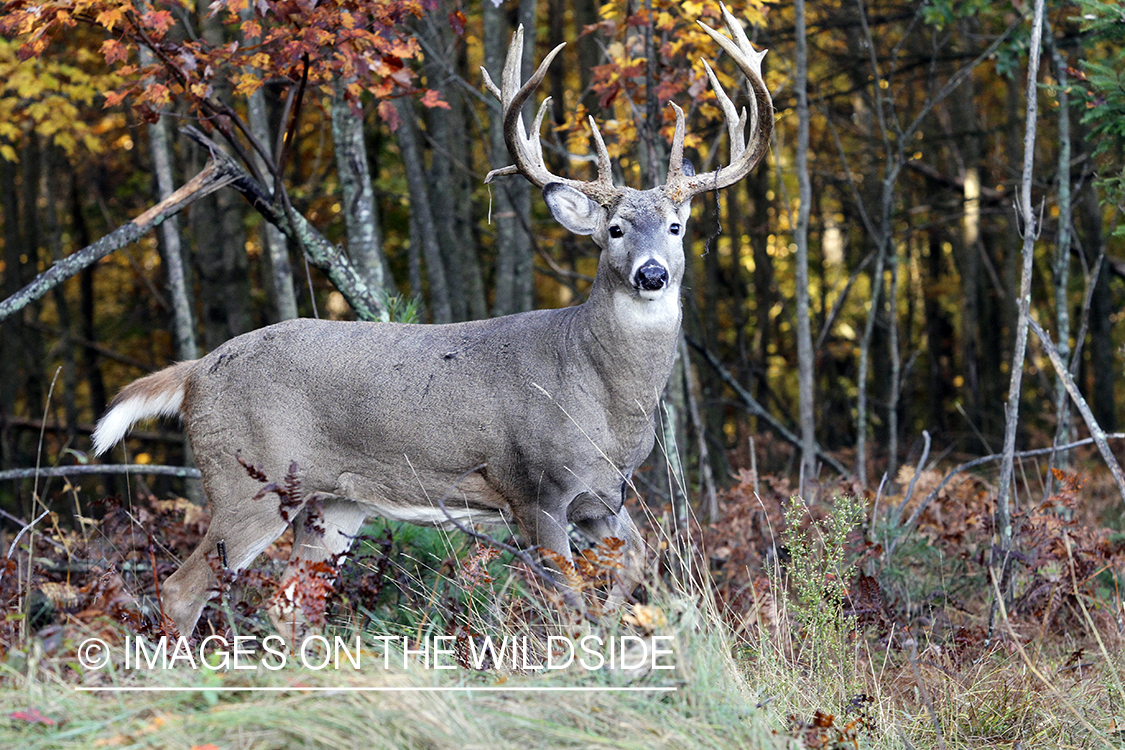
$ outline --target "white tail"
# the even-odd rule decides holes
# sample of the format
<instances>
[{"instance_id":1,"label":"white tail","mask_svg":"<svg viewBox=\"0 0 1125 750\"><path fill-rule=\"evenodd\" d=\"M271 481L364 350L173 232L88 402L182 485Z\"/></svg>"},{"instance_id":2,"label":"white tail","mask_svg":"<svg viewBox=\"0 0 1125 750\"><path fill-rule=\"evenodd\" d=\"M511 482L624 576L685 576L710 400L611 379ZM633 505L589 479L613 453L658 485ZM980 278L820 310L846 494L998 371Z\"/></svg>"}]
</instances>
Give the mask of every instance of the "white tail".
<instances>
[{"instance_id":1,"label":"white tail","mask_svg":"<svg viewBox=\"0 0 1125 750\"><path fill-rule=\"evenodd\" d=\"M184 381L195 360L177 364L133 382L119 393L113 401L108 412L99 420L92 437L95 455L102 455L125 436L136 422L156 417L179 416L184 398Z\"/></svg>"},{"instance_id":2,"label":"white tail","mask_svg":"<svg viewBox=\"0 0 1125 750\"><path fill-rule=\"evenodd\" d=\"M261 483L248 472L280 482L295 463L303 498L319 500L323 532L306 523L308 510L298 505L291 561L279 590L288 592L303 563L333 560L345 553L367 514L438 524L448 519L515 522L526 542L572 561L568 524L594 540L623 540L626 565L610 601L620 601L640 579L644 543L623 502L633 473L654 445L654 415L676 355L681 317L680 293L685 261L682 243L692 195L741 180L765 153L774 112L754 52L734 17L722 9L734 43L716 35L752 83L756 104L749 141L744 143L745 113L729 126L732 164L698 179L674 162L667 185L643 191L613 185L605 146L594 129L599 155L599 178L589 183L555 177L545 168L537 133L527 136L518 111L547 71L545 62L524 87L519 82L520 31L515 36L499 89L488 79L485 85L501 100L507 144L516 164L488 175L520 174L541 188L553 216L571 232L591 236L602 252L588 301L576 307L531 312L488 320L437 326L292 320L239 336L197 361L181 363L126 387L95 431L95 451L103 454L138 418L181 412L211 506L212 520L204 541L162 588L164 609L184 636L192 632L216 581L207 556L217 552L234 571L246 565L287 528L275 494L258 498ZM300 633L299 608L291 601L273 610L274 624L290 639ZM676 162L682 155L683 123L681 114L672 151ZM723 93L723 110L734 119L734 108Z\"/></svg>"}]
</instances>

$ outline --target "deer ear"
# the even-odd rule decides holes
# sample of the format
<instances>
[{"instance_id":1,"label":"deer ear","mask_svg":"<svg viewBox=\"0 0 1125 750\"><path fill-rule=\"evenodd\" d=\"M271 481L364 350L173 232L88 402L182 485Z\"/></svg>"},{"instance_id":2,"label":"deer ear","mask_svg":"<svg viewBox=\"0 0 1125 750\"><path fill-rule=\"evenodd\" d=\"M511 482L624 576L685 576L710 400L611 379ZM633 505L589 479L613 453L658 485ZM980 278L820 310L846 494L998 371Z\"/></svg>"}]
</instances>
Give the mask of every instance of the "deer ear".
<instances>
[{"instance_id":1,"label":"deer ear","mask_svg":"<svg viewBox=\"0 0 1125 750\"><path fill-rule=\"evenodd\" d=\"M555 219L568 230L578 235L590 235L595 231L602 207L583 193L576 189L561 183L549 183L543 189L543 196Z\"/></svg>"}]
</instances>

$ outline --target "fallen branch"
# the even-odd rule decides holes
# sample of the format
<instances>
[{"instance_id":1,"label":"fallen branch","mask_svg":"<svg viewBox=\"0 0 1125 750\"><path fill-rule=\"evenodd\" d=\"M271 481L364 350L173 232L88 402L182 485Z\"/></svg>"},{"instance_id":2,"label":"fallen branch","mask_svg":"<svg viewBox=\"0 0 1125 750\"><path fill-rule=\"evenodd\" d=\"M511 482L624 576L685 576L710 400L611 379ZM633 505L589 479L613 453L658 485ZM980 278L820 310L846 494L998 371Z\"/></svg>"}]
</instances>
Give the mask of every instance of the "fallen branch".
<instances>
[{"instance_id":1,"label":"fallen branch","mask_svg":"<svg viewBox=\"0 0 1125 750\"><path fill-rule=\"evenodd\" d=\"M244 196L259 213L302 247L310 263L321 269L354 309L358 317L367 320L387 320L386 304L368 286L342 250L328 240L300 214L280 209L247 170L196 129L188 127L183 132L209 149L211 158L205 167L186 184L136 218L93 243L57 262L22 289L0 303L0 320L7 318L43 296L56 286L107 256L137 240L194 202L226 186L231 186Z\"/></svg>"},{"instance_id":2,"label":"fallen branch","mask_svg":"<svg viewBox=\"0 0 1125 750\"><path fill-rule=\"evenodd\" d=\"M1067 366L1063 361L1052 340L1034 319L1029 318L1028 324L1039 339L1057 374L1084 420L1088 429L1115 481L1122 499L1125 500L1125 478L1120 465L1109 448L1105 433L1097 422L1089 406L1079 390Z\"/></svg>"},{"instance_id":3,"label":"fallen branch","mask_svg":"<svg viewBox=\"0 0 1125 750\"><path fill-rule=\"evenodd\" d=\"M65 433L72 429L79 434L91 434L96 428L96 424L91 422L79 422L72 425L68 423L55 421L45 422L41 419L30 418L17 416L10 416L0 419L0 429L9 429L30 430L57 433ZM160 432L156 430L132 430L129 434L131 438L138 440L171 443L183 443L183 435L177 431Z\"/></svg>"},{"instance_id":4,"label":"fallen branch","mask_svg":"<svg viewBox=\"0 0 1125 750\"><path fill-rule=\"evenodd\" d=\"M956 466L947 473L939 484L930 492L913 512L898 535L888 543L884 556L884 560L888 560L895 549L901 541L913 528L924 511L953 477L971 468L1004 458L1002 453L980 457ZM1020 459L1050 454L1059 451L1070 450L1096 442L1094 438L1087 438L1062 445L1024 451L1015 453L1013 458ZM1104 434L1104 439L1125 439L1125 433Z\"/></svg>"},{"instance_id":5,"label":"fallen branch","mask_svg":"<svg viewBox=\"0 0 1125 750\"><path fill-rule=\"evenodd\" d=\"M160 465L136 464L92 464L33 469L19 469L0 471L0 481L28 479L39 477L58 477L80 475L121 474L138 474L168 476L197 479L202 476L197 468Z\"/></svg>"}]
</instances>

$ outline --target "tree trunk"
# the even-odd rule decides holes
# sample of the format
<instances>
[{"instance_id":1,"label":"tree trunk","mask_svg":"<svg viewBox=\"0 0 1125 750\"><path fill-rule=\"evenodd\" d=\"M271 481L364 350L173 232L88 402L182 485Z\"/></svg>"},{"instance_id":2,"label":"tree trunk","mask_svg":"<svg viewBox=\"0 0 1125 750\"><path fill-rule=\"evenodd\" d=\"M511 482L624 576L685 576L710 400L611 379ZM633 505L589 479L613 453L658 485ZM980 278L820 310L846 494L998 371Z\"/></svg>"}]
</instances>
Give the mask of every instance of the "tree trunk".
<instances>
[{"instance_id":1,"label":"tree trunk","mask_svg":"<svg viewBox=\"0 0 1125 750\"><path fill-rule=\"evenodd\" d=\"M1092 381L1090 385L1093 404L1092 409L1098 424L1107 432L1116 432L1117 422L1114 387L1121 370L1113 340L1113 324L1112 317L1117 311L1110 286L1110 274L1103 272L1098 275L1091 299L1089 334L1089 373ZM1091 180L1087 180L1081 199L1081 212L1085 228L1083 245L1091 269L1105 250L1106 240L1103 231L1103 219L1099 196Z\"/></svg>"},{"instance_id":2,"label":"tree trunk","mask_svg":"<svg viewBox=\"0 0 1125 750\"><path fill-rule=\"evenodd\" d=\"M808 233L812 200L812 194L808 163L810 115L808 101L808 62L804 0L795 0L796 78L797 112L798 128L796 148L796 167L799 189L797 220L794 239L797 247L796 266L796 325L798 360L798 381L801 442L801 453L799 495L807 500L806 483L814 479L816 458L814 396L814 367L809 306L809 258Z\"/></svg>"},{"instance_id":3,"label":"tree trunk","mask_svg":"<svg viewBox=\"0 0 1125 750\"><path fill-rule=\"evenodd\" d=\"M432 155L429 172L429 193L433 215L442 217L436 227L438 243L444 252L446 281L450 289L451 313L454 320L481 319L487 317L487 303L482 272L473 235L472 196L472 171L469 164L472 148L469 139L470 126L467 107L456 80L457 72L452 55L457 51L448 24L442 22L434 23L432 16L423 23L422 32L429 41L429 47L438 54L427 55L424 67L430 87L440 91L449 108L432 108L427 111L429 143Z\"/></svg>"},{"instance_id":4,"label":"tree trunk","mask_svg":"<svg viewBox=\"0 0 1125 750\"><path fill-rule=\"evenodd\" d=\"M180 361L198 358L198 351L192 306L188 292L189 284L183 259L184 255L178 217L172 216L160 225L162 259L166 273L166 283L173 310L173 334L176 356ZM163 201L175 191L173 172L173 155L166 119L162 117L147 127L154 182L152 189L156 202ZM139 55L143 66L152 62L152 52L141 46Z\"/></svg>"},{"instance_id":5,"label":"tree trunk","mask_svg":"<svg viewBox=\"0 0 1125 750\"><path fill-rule=\"evenodd\" d=\"M1053 282L1057 325L1056 346L1060 359L1069 366L1071 355L1070 339L1071 331L1069 300L1071 229L1073 218L1070 169L1071 155L1071 143L1067 63L1056 44L1051 28L1045 23L1044 31L1057 83L1057 121L1059 149L1057 163L1058 194L1057 203L1059 212L1053 265L1054 277ZM1065 378L1057 375L1055 385L1056 431L1054 441L1056 446L1068 443L1073 439L1074 427ZM1072 463L1070 451L1064 451L1052 456L1052 464L1065 471ZM1058 485L1052 472L1048 472L1048 493L1052 493Z\"/></svg>"},{"instance_id":6,"label":"tree trunk","mask_svg":"<svg viewBox=\"0 0 1125 750\"><path fill-rule=\"evenodd\" d=\"M524 178L517 176L495 182L492 217L496 224L496 265L493 315L504 315L531 309L534 304L533 258L530 231L530 185ZM493 80L499 81L511 34L504 12L485 1L483 14L485 66ZM519 20L524 23L524 46L522 79L526 80L534 70L535 14L535 0L520 0ZM499 168L511 163L503 134L503 125L498 102L490 101L490 131L492 168Z\"/></svg>"},{"instance_id":7,"label":"tree trunk","mask_svg":"<svg viewBox=\"0 0 1125 750\"><path fill-rule=\"evenodd\" d=\"M231 191L220 191L197 202L190 211L192 234L195 246L193 257L197 271L202 313L203 339L205 350L213 350L224 342L253 328L250 305L249 268L241 200ZM205 39L218 46L226 42L225 31L218 16L207 16L202 23ZM225 82L216 82L216 88L228 88Z\"/></svg>"},{"instance_id":8,"label":"tree trunk","mask_svg":"<svg viewBox=\"0 0 1125 750\"><path fill-rule=\"evenodd\" d=\"M434 217L428 192L425 168L419 141L418 127L412 100L405 96L394 100L400 119L396 135L410 194L411 228L411 246L418 242L425 264L426 276L429 286L429 304L433 323L447 323L452 321L450 298L444 267L445 263L438 241ZM415 294L421 297L421 289L416 289Z\"/></svg>"},{"instance_id":9,"label":"tree trunk","mask_svg":"<svg viewBox=\"0 0 1125 750\"><path fill-rule=\"evenodd\" d=\"M61 393L56 388L56 398L50 406L54 409L58 398L62 399L64 419L56 421L65 426L67 448L77 448L79 414L76 399L78 376L76 360L75 331L71 307L63 286L59 285L53 291L53 299L58 317L59 343L58 351L62 359L62 370ZM42 206L46 244L55 262L65 256L63 233L59 215L59 205L51 192L64 182L71 171L62 154L55 148L49 146L42 148L39 193Z\"/></svg>"},{"instance_id":10,"label":"tree trunk","mask_svg":"<svg viewBox=\"0 0 1125 750\"><path fill-rule=\"evenodd\" d=\"M261 236L265 251L268 282L264 284L272 304L272 312L269 316L272 322L291 319L299 316L287 238L282 231L270 222L263 222L261 226ZM248 97L247 108L248 124L253 137L267 153L271 153L274 140L274 131L270 124L265 88L260 88ZM269 187L274 179L263 155L253 150L255 164L262 179L268 181L264 187ZM254 10L248 6L239 12L244 22L254 19Z\"/></svg>"},{"instance_id":11,"label":"tree trunk","mask_svg":"<svg viewBox=\"0 0 1125 750\"><path fill-rule=\"evenodd\" d=\"M22 315L0 319L0 467L10 468L17 463L15 437L9 426L9 418L14 417L19 390L19 375L21 368ZM0 278L0 292L5 300L21 288L21 238L16 173L17 165L0 157L0 201L2 205L4 233L4 260L5 272Z\"/></svg>"},{"instance_id":12,"label":"tree trunk","mask_svg":"<svg viewBox=\"0 0 1125 750\"><path fill-rule=\"evenodd\" d=\"M1026 123L1022 177L1019 195L1018 212L1023 234L1022 263L1015 348L1011 366L1011 375L1006 412L1006 424L1003 456L999 472L996 512L996 525L1002 559L993 558L993 566L1002 565L1002 573L999 577L1001 595L1008 599L1010 581L1008 573L1011 569L1008 557L1012 541L1011 513L1009 500L1014 470L1014 457L1023 370L1026 349L1035 239L1038 235L1037 218L1032 199L1035 142L1038 110L1037 101L1037 81L1040 58L1044 0L1035 0L1031 34L1026 95Z\"/></svg>"},{"instance_id":13,"label":"tree trunk","mask_svg":"<svg viewBox=\"0 0 1125 750\"><path fill-rule=\"evenodd\" d=\"M342 201L348 240L348 255L373 294L385 293L383 240L365 144L363 116L348 104L343 95L344 82L338 80L331 106L332 131L337 171L341 186Z\"/></svg>"},{"instance_id":14,"label":"tree trunk","mask_svg":"<svg viewBox=\"0 0 1125 750\"><path fill-rule=\"evenodd\" d=\"M173 216L161 224L162 258L167 274L167 287L173 310L173 331L176 355L180 361L194 359L199 356L191 300L188 293L188 283L178 217ZM171 146L167 131L167 120L162 117L158 122L148 126L149 141L155 179L154 192L157 203L163 200L176 191L173 175Z\"/></svg>"}]
</instances>

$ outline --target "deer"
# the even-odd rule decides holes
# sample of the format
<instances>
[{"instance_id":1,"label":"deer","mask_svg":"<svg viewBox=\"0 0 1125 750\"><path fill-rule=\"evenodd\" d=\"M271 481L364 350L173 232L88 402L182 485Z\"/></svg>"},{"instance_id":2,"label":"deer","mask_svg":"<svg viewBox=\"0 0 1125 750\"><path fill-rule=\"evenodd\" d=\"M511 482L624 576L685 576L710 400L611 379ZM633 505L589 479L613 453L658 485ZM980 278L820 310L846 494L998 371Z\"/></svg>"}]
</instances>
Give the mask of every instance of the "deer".
<instances>
[{"instance_id":1,"label":"deer","mask_svg":"<svg viewBox=\"0 0 1125 750\"><path fill-rule=\"evenodd\" d=\"M218 594L214 558L228 571L242 570L283 533L292 519L294 542L278 591L291 591L302 564L343 560L368 516L435 526L515 523L525 548L538 549L560 588L566 586L558 568L573 560L568 525L594 542L617 539L624 562L606 602L609 610L623 602L643 578L645 543L624 502L633 474L654 448L656 411L676 358L681 321L681 286L685 264L683 241L693 195L734 185L752 171L767 151L773 124L772 100L761 75L762 52L754 50L739 22L724 6L721 11L730 39L701 22L704 31L732 57L750 84L750 136L745 106L739 113L705 60L706 71L723 112L730 140L730 163L699 175L683 157L685 112L673 103L676 120L666 184L643 191L614 185L607 148L592 116L589 121L597 154L597 177L589 182L556 176L546 168L539 133L551 99L542 102L529 135L520 112L564 44L553 49L521 87L522 26L514 33L498 88L484 70L484 87L500 101L505 140L514 164L488 173L485 180L519 174L539 188L554 219L573 234L590 236L601 252L587 300L575 306L526 312L485 320L436 325L309 319L286 320L233 338L197 360L179 362L124 386L93 432L94 453L103 455L141 419L180 416L194 454L211 511L211 523L197 548L161 586L162 615L182 636L191 637L206 603ZM279 496L261 493L262 476L279 478L298 466L301 498L283 515ZM278 632L294 639L302 631L300 608L276 595L268 613ZM321 515L318 524L305 523L314 506Z\"/></svg>"}]
</instances>

